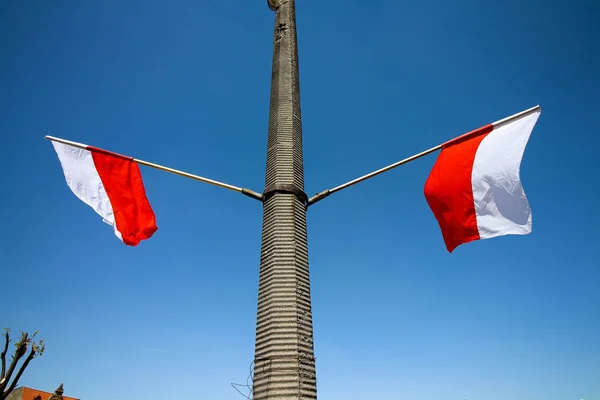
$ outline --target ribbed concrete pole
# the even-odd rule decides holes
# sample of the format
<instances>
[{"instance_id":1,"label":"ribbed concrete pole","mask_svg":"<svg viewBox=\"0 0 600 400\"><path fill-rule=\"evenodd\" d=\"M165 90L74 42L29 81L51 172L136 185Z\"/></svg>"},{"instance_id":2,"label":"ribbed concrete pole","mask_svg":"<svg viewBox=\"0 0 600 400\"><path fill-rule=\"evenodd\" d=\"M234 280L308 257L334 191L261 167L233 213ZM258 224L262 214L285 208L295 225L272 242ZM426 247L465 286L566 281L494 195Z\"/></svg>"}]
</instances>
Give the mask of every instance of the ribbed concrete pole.
<instances>
[{"instance_id":1,"label":"ribbed concrete pole","mask_svg":"<svg viewBox=\"0 0 600 400\"><path fill-rule=\"evenodd\" d=\"M306 208L307 198L304 192L304 180L302 146L302 133L295 12L295 0L268 0L268 5L276 14L275 23L266 174L260 271L253 390L253 400L282 400L317 399L314 355L306 224Z\"/></svg>"}]
</instances>

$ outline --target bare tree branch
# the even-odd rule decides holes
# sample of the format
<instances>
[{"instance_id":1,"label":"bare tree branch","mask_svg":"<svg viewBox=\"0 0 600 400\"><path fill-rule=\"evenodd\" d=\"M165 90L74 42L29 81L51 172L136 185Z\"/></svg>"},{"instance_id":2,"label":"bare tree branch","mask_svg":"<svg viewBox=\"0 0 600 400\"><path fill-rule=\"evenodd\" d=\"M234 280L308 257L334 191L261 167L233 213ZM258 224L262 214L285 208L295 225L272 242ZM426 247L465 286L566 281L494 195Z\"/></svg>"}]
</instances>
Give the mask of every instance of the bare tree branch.
<instances>
[{"instance_id":1,"label":"bare tree branch","mask_svg":"<svg viewBox=\"0 0 600 400\"><path fill-rule=\"evenodd\" d=\"M11 363L5 376L0 384L0 392L4 393L4 390L9 382L12 375L20 359L26 354L27 350L28 344L30 340L27 333L22 332L20 340L16 344L17 350L16 350Z\"/></svg>"},{"instance_id":2,"label":"bare tree branch","mask_svg":"<svg viewBox=\"0 0 600 400\"><path fill-rule=\"evenodd\" d=\"M6 355L10 341L10 331L7 327L3 336L5 337L5 344L4 349L1 354L0 352L1 364L1 369L0 380L4 378L5 378L6 366Z\"/></svg>"},{"instance_id":3,"label":"bare tree branch","mask_svg":"<svg viewBox=\"0 0 600 400\"><path fill-rule=\"evenodd\" d=\"M43 339L36 343L34 340L39 332L35 331L31 336L27 333L22 331L20 338L15 344L16 349L13 354L11 362L7 369L6 357L10 341L10 330L6 329L4 334L5 338L5 342L4 351L0 354L2 363L2 367L0 379L0 400L5 400L17 385L21 377L31 361L38 356L42 355L45 349L45 345ZM15 377L11 380L12 376L23 357L25 357L24 361L18 369Z\"/></svg>"},{"instance_id":4,"label":"bare tree branch","mask_svg":"<svg viewBox=\"0 0 600 400\"><path fill-rule=\"evenodd\" d=\"M11 393L13 391L26 368L31 360L35 357L38 350L38 346L34 343L33 342L31 349L31 350L18 372L7 391L7 393Z\"/></svg>"}]
</instances>

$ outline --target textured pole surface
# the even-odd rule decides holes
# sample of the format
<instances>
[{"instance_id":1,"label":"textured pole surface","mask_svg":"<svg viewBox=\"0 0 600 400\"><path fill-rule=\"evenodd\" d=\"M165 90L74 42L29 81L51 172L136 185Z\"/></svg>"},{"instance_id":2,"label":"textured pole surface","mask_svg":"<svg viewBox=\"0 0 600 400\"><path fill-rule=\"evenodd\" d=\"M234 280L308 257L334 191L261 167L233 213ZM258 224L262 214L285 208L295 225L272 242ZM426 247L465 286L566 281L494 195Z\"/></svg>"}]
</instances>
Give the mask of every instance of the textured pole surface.
<instances>
[{"instance_id":1,"label":"textured pole surface","mask_svg":"<svg viewBox=\"0 0 600 400\"><path fill-rule=\"evenodd\" d=\"M294 0L268 0L268 6L276 12L275 25L267 158L258 302L253 389L253 400L267 400L317 399L308 259L304 182L301 116Z\"/></svg>"}]
</instances>

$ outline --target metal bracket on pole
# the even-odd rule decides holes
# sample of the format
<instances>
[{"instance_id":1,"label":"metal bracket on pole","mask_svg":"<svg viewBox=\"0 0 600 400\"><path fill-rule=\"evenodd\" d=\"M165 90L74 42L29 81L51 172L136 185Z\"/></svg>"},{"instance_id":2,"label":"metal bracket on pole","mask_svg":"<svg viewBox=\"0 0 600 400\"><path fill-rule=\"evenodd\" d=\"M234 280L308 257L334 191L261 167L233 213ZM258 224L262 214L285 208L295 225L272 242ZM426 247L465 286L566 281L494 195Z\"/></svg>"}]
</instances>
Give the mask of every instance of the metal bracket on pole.
<instances>
[{"instance_id":1,"label":"metal bracket on pole","mask_svg":"<svg viewBox=\"0 0 600 400\"><path fill-rule=\"evenodd\" d=\"M253 198L262 202L264 201L264 197L261 194L251 190L250 189L242 188L241 193L249 197Z\"/></svg>"},{"instance_id":2,"label":"metal bracket on pole","mask_svg":"<svg viewBox=\"0 0 600 400\"><path fill-rule=\"evenodd\" d=\"M273 194L280 193L293 194L301 201L307 206L308 204L308 197L305 192L300 189L292 184L272 184L267 187L262 195L263 201L267 201Z\"/></svg>"},{"instance_id":3,"label":"metal bracket on pole","mask_svg":"<svg viewBox=\"0 0 600 400\"><path fill-rule=\"evenodd\" d=\"M330 190L325 190L325 191L318 193L314 196L309 199L307 204L307 208L313 204L327 197L331 194Z\"/></svg>"}]
</instances>

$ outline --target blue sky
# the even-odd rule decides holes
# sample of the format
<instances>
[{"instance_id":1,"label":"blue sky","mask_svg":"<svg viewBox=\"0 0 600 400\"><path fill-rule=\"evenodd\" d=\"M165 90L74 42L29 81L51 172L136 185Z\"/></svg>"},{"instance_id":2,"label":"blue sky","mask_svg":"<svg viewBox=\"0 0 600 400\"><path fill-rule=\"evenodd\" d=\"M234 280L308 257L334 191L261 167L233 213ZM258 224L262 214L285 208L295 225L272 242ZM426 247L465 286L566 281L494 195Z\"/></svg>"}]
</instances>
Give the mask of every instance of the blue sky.
<instances>
[{"instance_id":1,"label":"blue sky","mask_svg":"<svg viewBox=\"0 0 600 400\"><path fill-rule=\"evenodd\" d=\"M469 243L448 255L436 222L423 197L423 186L436 157L431 155L327 198L307 212L319 399L595 400L600 398L600 215L596 209L600 192L598 145L600 5L597 1L446 1L335 0L320 2L297 1L306 191L311 195L539 103L543 110L524 155L520 174L533 211L533 233ZM245 382L253 358L262 209L260 203L238 194L151 169L142 169L148 196L158 218L159 232L136 248L123 246L96 214L69 191L51 144L42 138L48 133L261 191L264 178L274 16L263 1L108 1L2 2L0 6L0 93L3 193L0 199L2 292L1 324L16 331L40 329L48 351L33 363L20 383L49 391L64 381L66 394L89 400L159 398L242 399L229 384Z\"/></svg>"}]
</instances>

